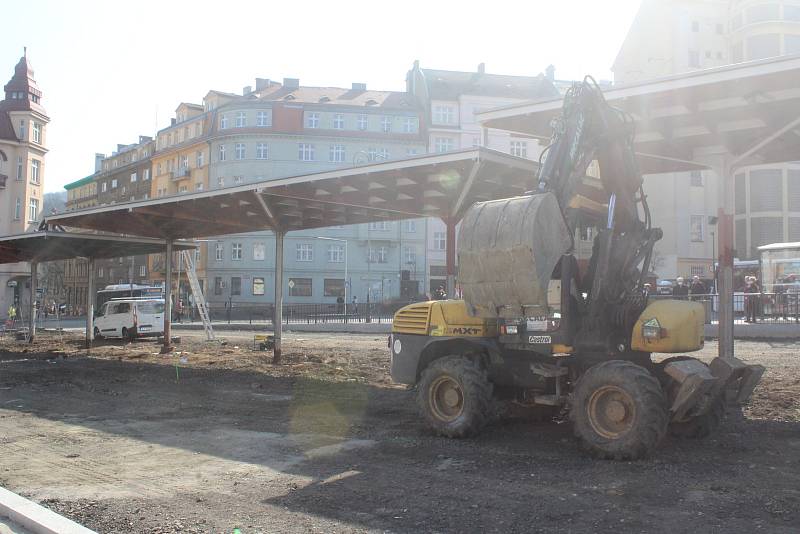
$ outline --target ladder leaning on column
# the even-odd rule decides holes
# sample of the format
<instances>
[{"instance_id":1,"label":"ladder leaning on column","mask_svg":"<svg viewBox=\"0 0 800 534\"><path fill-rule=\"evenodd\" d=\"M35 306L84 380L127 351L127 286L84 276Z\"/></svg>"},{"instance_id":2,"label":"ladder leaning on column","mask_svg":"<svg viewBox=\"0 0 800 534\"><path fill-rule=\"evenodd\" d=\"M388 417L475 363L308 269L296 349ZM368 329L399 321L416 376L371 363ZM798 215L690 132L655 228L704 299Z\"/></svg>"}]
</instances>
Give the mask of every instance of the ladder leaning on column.
<instances>
[{"instance_id":1,"label":"ladder leaning on column","mask_svg":"<svg viewBox=\"0 0 800 534\"><path fill-rule=\"evenodd\" d=\"M185 269L192 293L194 299L194 303L197 309L203 324L207 339L210 341L214 340L215 338L208 311L208 307L198 280L195 268L194 255L194 251L186 250L181 252L184 261Z\"/></svg>"}]
</instances>

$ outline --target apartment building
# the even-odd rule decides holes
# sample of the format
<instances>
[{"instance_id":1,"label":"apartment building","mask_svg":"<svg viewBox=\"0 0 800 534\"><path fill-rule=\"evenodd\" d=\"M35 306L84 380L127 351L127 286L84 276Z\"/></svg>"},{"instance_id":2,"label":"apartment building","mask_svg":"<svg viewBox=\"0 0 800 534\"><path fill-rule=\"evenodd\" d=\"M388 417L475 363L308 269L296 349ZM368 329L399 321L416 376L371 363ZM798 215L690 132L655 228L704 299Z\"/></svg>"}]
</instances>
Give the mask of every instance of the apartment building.
<instances>
[{"instance_id":1,"label":"apartment building","mask_svg":"<svg viewBox=\"0 0 800 534\"><path fill-rule=\"evenodd\" d=\"M427 140L422 110L407 93L369 90L365 84L355 83L349 88L301 86L298 79L285 78L281 83L259 77L254 88L245 86L241 95L212 91L204 98L204 109L213 116L210 137L210 188L214 189L412 156L426 153ZM349 300L354 296L361 302L401 297L410 298L424 291L424 257L426 222L422 219L402 222L383 222L289 233L285 241L285 298L287 302L304 303L334 302L344 295L345 283ZM274 237L268 232L224 237L209 244L207 275L210 283L207 298L212 304L269 302L274 292Z\"/></svg>"},{"instance_id":2,"label":"apartment building","mask_svg":"<svg viewBox=\"0 0 800 534\"><path fill-rule=\"evenodd\" d=\"M502 130L483 129L475 118L475 114L485 110L521 102L558 96L559 92L553 82L554 70L535 76L513 76L487 73L483 62L472 72L422 68L417 60L407 74L407 91L424 111L425 122L429 125L427 138L428 152L437 153L482 146L524 158L538 159L542 149L537 140L516 136ZM446 224L438 219L429 219L427 223L426 256L425 270L428 276L427 292L432 292L441 286L446 287L446 268L445 264Z\"/></svg>"},{"instance_id":3,"label":"apartment building","mask_svg":"<svg viewBox=\"0 0 800 534\"><path fill-rule=\"evenodd\" d=\"M800 52L800 1L771 2L760 0L644 0L612 67L616 83L625 84L700 69ZM709 279L713 276L712 264L716 239L715 218L719 204L718 177L709 171L645 176L645 191L648 196L655 223L664 229L664 238L656 245L655 268L662 278L696 275ZM757 247L767 243L800 240L800 165L792 163L741 168L734 177L735 200L735 246L738 259L757 258Z\"/></svg>"},{"instance_id":4,"label":"apartment building","mask_svg":"<svg viewBox=\"0 0 800 534\"><path fill-rule=\"evenodd\" d=\"M45 174L45 157L47 153L47 125L50 119L42 105L42 93L34 78L34 73L26 53L15 66L14 74L4 88L4 98L0 103L0 235L18 234L36 229L41 219ZM18 305L28 298L24 287L29 287L30 265L25 263L0 265L0 316L5 316L10 305Z\"/></svg>"}]
</instances>

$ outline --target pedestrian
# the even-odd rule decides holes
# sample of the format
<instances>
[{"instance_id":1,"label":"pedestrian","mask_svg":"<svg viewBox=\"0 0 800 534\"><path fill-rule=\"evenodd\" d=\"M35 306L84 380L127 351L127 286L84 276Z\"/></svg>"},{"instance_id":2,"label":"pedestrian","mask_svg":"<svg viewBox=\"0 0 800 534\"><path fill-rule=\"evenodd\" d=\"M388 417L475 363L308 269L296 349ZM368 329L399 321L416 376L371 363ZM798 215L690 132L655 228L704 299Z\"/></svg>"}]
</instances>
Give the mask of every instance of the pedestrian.
<instances>
[{"instance_id":1,"label":"pedestrian","mask_svg":"<svg viewBox=\"0 0 800 534\"><path fill-rule=\"evenodd\" d=\"M689 293L689 287L686 285L683 277L678 277L676 281L677 283L673 290L673 296L679 299L684 300L686 299Z\"/></svg>"},{"instance_id":2,"label":"pedestrian","mask_svg":"<svg viewBox=\"0 0 800 534\"><path fill-rule=\"evenodd\" d=\"M751 323L757 323L758 301L758 295L760 292L760 288L757 282L757 278L754 276L748 276L746 279L746 283L744 291L745 293L745 305L746 317L745 322Z\"/></svg>"},{"instance_id":3,"label":"pedestrian","mask_svg":"<svg viewBox=\"0 0 800 534\"><path fill-rule=\"evenodd\" d=\"M650 294L652 290L652 287L650 283L645 283L643 287L643 290L645 297L648 297Z\"/></svg>"},{"instance_id":4,"label":"pedestrian","mask_svg":"<svg viewBox=\"0 0 800 534\"><path fill-rule=\"evenodd\" d=\"M706 288L704 283L703 283L698 275L694 275L689 290L689 294L692 295L692 300L696 301L701 299L701 296L706 294Z\"/></svg>"},{"instance_id":5,"label":"pedestrian","mask_svg":"<svg viewBox=\"0 0 800 534\"><path fill-rule=\"evenodd\" d=\"M358 300L356 295L354 295L352 299L353 313L358 314Z\"/></svg>"},{"instance_id":6,"label":"pedestrian","mask_svg":"<svg viewBox=\"0 0 800 534\"><path fill-rule=\"evenodd\" d=\"M343 314L344 304L344 300L343 296L339 295L336 300L337 306L337 313L341 314L342 312Z\"/></svg>"}]
</instances>

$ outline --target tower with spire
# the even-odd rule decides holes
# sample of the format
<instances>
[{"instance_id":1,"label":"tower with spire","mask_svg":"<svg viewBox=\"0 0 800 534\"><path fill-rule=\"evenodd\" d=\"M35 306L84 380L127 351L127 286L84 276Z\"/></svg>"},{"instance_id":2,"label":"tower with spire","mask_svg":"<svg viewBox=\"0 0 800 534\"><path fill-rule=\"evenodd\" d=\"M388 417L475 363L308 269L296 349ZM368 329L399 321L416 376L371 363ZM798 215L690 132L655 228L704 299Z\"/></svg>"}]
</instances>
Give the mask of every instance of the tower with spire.
<instances>
[{"instance_id":1,"label":"tower with spire","mask_svg":"<svg viewBox=\"0 0 800 534\"><path fill-rule=\"evenodd\" d=\"M0 102L0 235L13 235L35 230L38 226L42 216L44 184L46 168L45 164L48 117L42 103L43 95L35 79L32 67L25 48L23 55L15 66L13 75L3 88L3 98ZM24 289L30 275L29 265L22 264L0 265L0 321L4 318L10 305L28 297Z\"/></svg>"}]
</instances>

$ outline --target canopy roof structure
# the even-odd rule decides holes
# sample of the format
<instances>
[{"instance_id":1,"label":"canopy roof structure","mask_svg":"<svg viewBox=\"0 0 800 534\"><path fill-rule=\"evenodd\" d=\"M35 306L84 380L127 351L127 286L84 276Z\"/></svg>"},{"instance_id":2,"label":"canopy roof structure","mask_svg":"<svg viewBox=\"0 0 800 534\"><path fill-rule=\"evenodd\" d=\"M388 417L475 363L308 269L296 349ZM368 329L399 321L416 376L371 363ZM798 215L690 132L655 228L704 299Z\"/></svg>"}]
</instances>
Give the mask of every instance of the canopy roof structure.
<instances>
[{"instance_id":1,"label":"canopy roof structure","mask_svg":"<svg viewBox=\"0 0 800 534\"><path fill-rule=\"evenodd\" d=\"M113 258L134 255L141 255L164 252L167 242L158 239L100 235L48 230L24 234L0 237L0 264L24 262L43 262L70 259L78 257L93 258ZM174 246L176 250L187 250L196 248L195 244L187 242L175 242Z\"/></svg>"},{"instance_id":2,"label":"canopy roof structure","mask_svg":"<svg viewBox=\"0 0 800 534\"><path fill-rule=\"evenodd\" d=\"M535 187L538 163L484 148L467 150L366 165L338 170L255 183L212 191L97 207L48 217L47 222L51 224L160 238L176 239L267 230L288 231L389 220L396 220L430 216L457 220L470 205L476 201L517 196Z\"/></svg>"},{"instance_id":3,"label":"canopy roof structure","mask_svg":"<svg viewBox=\"0 0 800 534\"><path fill-rule=\"evenodd\" d=\"M800 55L792 55L688 73L647 82L610 88L603 93L610 104L630 113L636 121L636 147L642 172L648 174L691 170L706 167L707 156L727 155L739 166L797 160L800 138ZM551 121L561 112L561 99L512 105L476 115L485 127L497 128L547 140L552 132Z\"/></svg>"}]
</instances>

